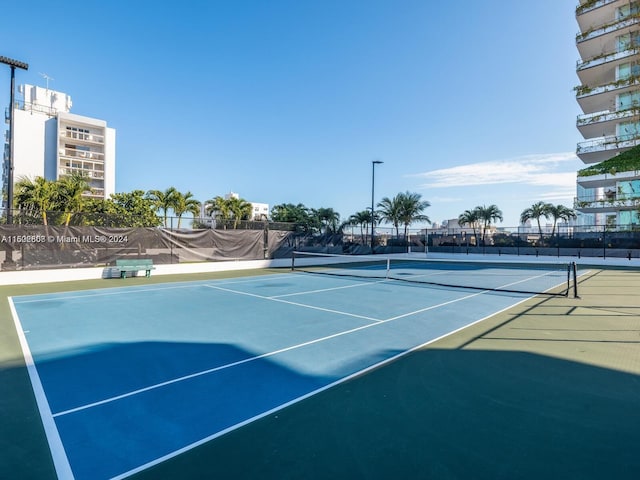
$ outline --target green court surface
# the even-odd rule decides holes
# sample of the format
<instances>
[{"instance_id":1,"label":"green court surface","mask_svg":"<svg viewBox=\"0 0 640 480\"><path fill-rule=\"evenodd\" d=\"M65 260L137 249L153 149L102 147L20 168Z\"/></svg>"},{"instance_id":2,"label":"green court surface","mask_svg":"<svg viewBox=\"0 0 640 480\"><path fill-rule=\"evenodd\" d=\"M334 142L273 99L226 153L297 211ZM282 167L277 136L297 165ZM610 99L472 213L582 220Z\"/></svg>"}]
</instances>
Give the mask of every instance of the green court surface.
<instances>
[{"instance_id":1,"label":"green court surface","mask_svg":"<svg viewBox=\"0 0 640 480\"><path fill-rule=\"evenodd\" d=\"M503 478L640 478L640 298L640 271L629 269L606 269L594 268L580 278L580 298L536 297L384 365L232 431L133 476L137 479L199 478L278 479ZM116 279L51 284L0 287L0 479L56 479L54 467L7 302L8 296L122 286ZM219 273L132 279L136 285L219 278L227 274ZM259 273L254 270L233 275Z\"/></svg>"}]
</instances>

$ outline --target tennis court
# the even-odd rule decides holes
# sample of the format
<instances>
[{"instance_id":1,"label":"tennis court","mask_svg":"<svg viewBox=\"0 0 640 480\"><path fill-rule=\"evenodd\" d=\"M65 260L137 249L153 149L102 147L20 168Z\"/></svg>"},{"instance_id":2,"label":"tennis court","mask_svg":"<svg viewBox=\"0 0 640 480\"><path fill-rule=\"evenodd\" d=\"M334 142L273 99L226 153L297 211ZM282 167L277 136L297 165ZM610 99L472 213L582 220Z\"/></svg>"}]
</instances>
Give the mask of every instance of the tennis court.
<instances>
[{"instance_id":1,"label":"tennis court","mask_svg":"<svg viewBox=\"0 0 640 480\"><path fill-rule=\"evenodd\" d=\"M417 276L428 277L428 285L389 279L388 267L368 264L355 267L366 272L360 279L343 273L324 275L290 272L226 279L135 285L132 281L119 287L11 297L11 308L58 477L63 478L124 478L145 470L288 406L319 393L531 298L532 291L568 294L566 265L547 270L508 267L476 281L474 288L457 288L432 277L456 279L462 266L441 264L426 272L421 264ZM398 278L415 277L404 264Z\"/></svg>"}]
</instances>

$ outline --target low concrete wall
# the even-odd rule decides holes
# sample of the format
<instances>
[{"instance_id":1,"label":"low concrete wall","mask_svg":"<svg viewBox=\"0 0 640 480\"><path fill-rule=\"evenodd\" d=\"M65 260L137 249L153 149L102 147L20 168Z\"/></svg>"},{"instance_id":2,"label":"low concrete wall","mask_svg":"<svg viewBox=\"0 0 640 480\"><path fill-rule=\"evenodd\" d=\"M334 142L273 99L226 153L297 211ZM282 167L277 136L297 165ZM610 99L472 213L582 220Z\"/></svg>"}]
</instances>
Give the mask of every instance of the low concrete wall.
<instances>
[{"instance_id":1,"label":"low concrete wall","mask_svg":"<svg viewBox=\"0 0 640 480\"><path fill-rule=\"evenodd\" d=\"M65 269L0 272L0 285L8 285L44 283L105 278L105 270L115 267L92 267L88 268L73 268ZM291 264L291 259L277 259L271 260L237 261L157 265L152 275L163 275L197 273L254 269L274 267L285 267Z\"/></svg>"}]
</instances>

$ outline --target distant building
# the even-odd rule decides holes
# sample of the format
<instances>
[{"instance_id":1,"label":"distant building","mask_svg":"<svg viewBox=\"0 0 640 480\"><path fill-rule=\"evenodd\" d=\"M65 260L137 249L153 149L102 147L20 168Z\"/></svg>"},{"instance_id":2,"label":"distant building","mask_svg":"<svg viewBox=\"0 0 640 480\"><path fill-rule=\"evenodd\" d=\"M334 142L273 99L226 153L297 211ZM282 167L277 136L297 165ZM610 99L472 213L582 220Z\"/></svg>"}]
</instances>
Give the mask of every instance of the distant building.
<instances>
[{"instance_id":1,"label":"distant building","mask_svg":"<svg viewBox=\"0 0 640 480\"><path fill-rule=\"evenodd\" d=\"M256 221L265 221L269 220L270 210L269 204L253 202L249 202L252 206L252 211L253 211L251 220ZM216 212L214 211L208 216L206 212L207 205L203 203L201 210L201 215L200 222L208 227L215 226ZM240 197L238 193L230 192L224 195L225 200L233 198L239 199Z\"/></svg>"},{"instance_id":2,"label":"distant building","mask_svg":"<svg viewBox=\"0 0 640 480\"><path fill-rule=\"evenodd\" d=\"M13 155L14 164L13 177L14 183L25 177L32 179L39 176L49 180L56 180L76 173L85 175L92 191L88 196L105 199L115 192L116 144L116 131L108 126L106 121L70 113L72 104L70 95L45 88L25 84L18 87L18 99L13 107L13 126L14 132ZM3 190L7 192L9 160L6 147L3 168Z\"/></svg>"}]
</instances>

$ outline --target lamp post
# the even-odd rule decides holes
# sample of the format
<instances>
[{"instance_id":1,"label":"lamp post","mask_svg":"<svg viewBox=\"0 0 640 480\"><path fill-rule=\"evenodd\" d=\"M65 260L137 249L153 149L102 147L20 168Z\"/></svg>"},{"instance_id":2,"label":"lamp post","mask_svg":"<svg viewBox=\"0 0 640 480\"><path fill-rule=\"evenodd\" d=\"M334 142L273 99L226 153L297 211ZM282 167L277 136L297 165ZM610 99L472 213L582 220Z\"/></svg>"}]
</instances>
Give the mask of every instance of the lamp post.
<instances>
[{"instance_id":1,"label":"lamp post","mask_svg":"<svg viewBox=\"0 0 640 480\"><path fill-rule=\"evenodd\" d=\"M372 254L375 253L374 249L375 241L374 243L375 231L375 221L374 198L375 176L375 166L385 162L378 160L372 160L372 177L371 200L371 246Z\"/></svg>"},{"instance_id":2,"label":"lamp post","mask_svg":"<svg viewBox=\"0 0 640 480\"><path fill-rule=\"evenodd\" d=\"M10 100L9 113L9 140L8 157L9 157L7 181L7 224L13 224L13 150L14 135L13 118L14 102L15 80L15 70L17 67L28 71L28 64L20 61L9 58L4 56L0 56L0 63L2 63L10 66L11 70Z\"/></svg>"}]
</instances>

